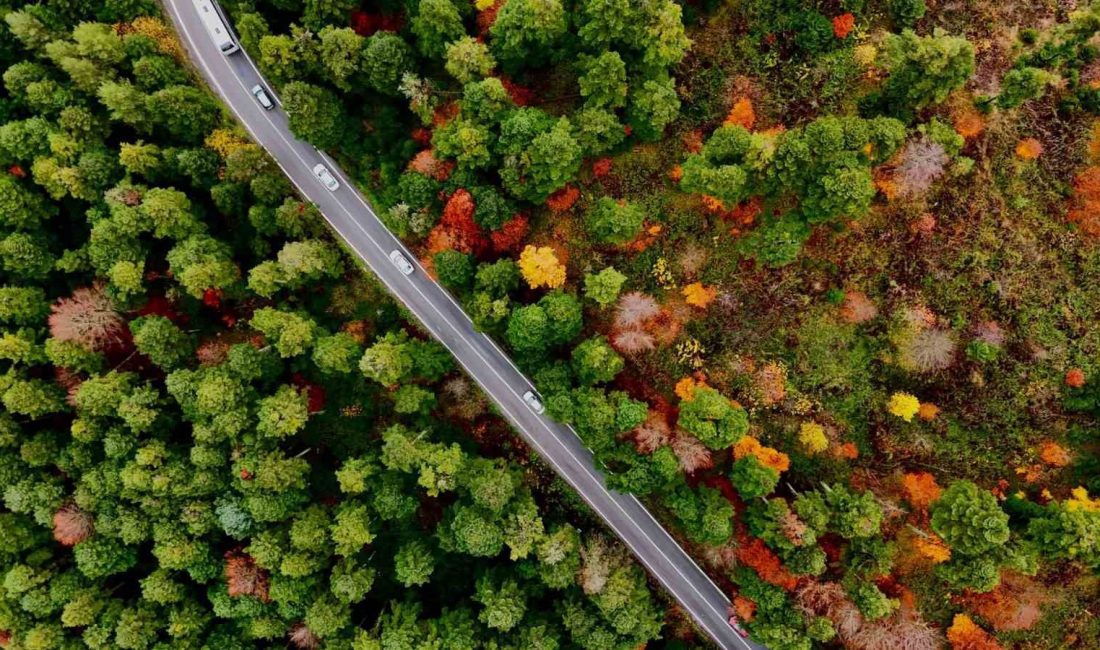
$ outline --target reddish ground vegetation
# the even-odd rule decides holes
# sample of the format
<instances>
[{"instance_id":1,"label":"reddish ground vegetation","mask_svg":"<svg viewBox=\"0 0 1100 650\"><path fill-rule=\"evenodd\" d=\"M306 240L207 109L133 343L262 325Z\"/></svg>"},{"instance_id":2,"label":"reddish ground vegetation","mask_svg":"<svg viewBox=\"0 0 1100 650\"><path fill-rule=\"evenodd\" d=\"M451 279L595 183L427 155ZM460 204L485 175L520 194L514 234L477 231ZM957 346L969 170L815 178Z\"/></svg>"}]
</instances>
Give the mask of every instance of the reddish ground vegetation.
<instances>
[{"instance_id":1,"label":"reddish ground vegetation","mask_svg":"<svg viewBox=\"0 0 1100 650\"><path fill-rule=\"evenodd\" d=\"M1072 368L1065 374L1064 383L1071 388L1082 388L1086 382L1086 378L1082 369L1078 368Z\"/></svg>"},{"instance_id":2,"label":"reddish ground vegetation","mask_svg":"<svg viewBox=\"0 0 1100 650\"><path fill-rule=\"evenodd\" d=\"M1074 177L1072 184L1074 192L1067 216L1068 221L1077 225L1081 232L1090 237L1100 237L1100 167L1093 166L1087 168Z\"/></svg>"},{"instance_id":3,"label":"reddish ground vegetation","mask_svg":"<svg viewBox=\"0 0 1100 650\"><path fill-rule=\"evenodd\" d=\"M724 125L736 125L741 126L747 130L752 130L756 121L756 117L753 105L750 99L743 97L736 100L724 121Z\"/></svg>"},{"instance_id":4,"label":"reddish ground vegetation","mask_svg":"<svg viewBox=\"0 0 1100 650\"><path fill-rule=\"evenodd\" d=\"M595 160L592 164L592 169L593 173L596 178L603 178L610 174L613 168L613 161L611 158L606 157Z\"/></svg>"},{"instance_id":5,"label":"reddish ground vegetation","mask_svg":"<svg viewBox=\"0 0 1100 650\"><path fill-rule=\"evenodd\" d=\"M505 75L501 75L500 79L502 84L515 105L520 107L529 105L535 98L535 90L516 83Z\"/></svg>"},{"instance_id":6,"label":"reddish ground vegetation","mask_svg":"<svg viewBox=\"0 0 1100 650\"><path fill-rule=\"evenodd\" d=\"M741 596L734 597L732 609L733 613L742 622L747 623L752 621L755 617L756 605L754 602Z\"/></svg>"},{"instance_id":7,"label":"reddish ground vegetation","mask_svg":"<svg viewBox=\"0 0 1100 650\"><path fill-rule=\"evenodd\" d=\"M173 304L163 295L158 294L150 297L148 301L142 307L137 310L137 316L142 316L155 315L164 317L172 321L177 324L186 323L188 320L186 316L178 312Z\"/></svg>"},{"instance_id":8,"label":"reddish ground vegetation","mask_svg":"<svg viewBox=\"0 0 1100 650\"><path fill-rule=\"evenodd\" d=\"M1001 584L988 593L977 593L967 592L955 599L959 604L982 617L996 630L1002 631L1025 630L1034 626L1042 616L1042 609L1047 600L1033 581L1023 576L1007 573L1003 576Z\"/></svg>"},{"instance_id":9,"label":"reddish ground vegetation","mask_svg":"<svg viewBox=\"0 0 1100 650\"><path fill-rule=\"evenodd\" d=\"M845 322L853 324L858 324L866 322L875 318L878 313L878 309L865 293L855 290L846 292L840 307L840 313L841 317Z\"/></svg>"},{"instance_id":10,"label":"reddish ground vegetation","mask_svg":"<svg viewBox=\"0 0 1100 650\"><path fill-rule=\"evenodd\" d=\"M460 109L457 102L452 101L440 105L433 114L432 119L432 124L434 128L439 128L446 125L458 115Z\"/></svg>"}]
</instances>

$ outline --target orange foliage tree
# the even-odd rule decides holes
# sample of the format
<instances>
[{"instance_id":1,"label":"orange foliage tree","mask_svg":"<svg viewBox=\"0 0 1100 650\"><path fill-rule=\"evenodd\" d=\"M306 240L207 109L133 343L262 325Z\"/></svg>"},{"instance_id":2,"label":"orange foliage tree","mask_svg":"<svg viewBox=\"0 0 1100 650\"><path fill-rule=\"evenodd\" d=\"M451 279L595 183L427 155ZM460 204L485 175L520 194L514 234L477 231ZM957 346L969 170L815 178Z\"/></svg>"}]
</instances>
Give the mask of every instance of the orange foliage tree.
<instances>
[{"instance_id":1,"label":"orange foliage tree","mask_svg":"<svg viewBox=\"0 0 1100 650\"><path fill-rule=\"evenodd\" d=\"M748 130L752 129L755 123L756 118L752 102L747 98L739 98L734 104L724 122L725 125L739 125Z\"/></svg>"},{"instance_id":2,"label":"orange foliage tree","mask_svg":"<svg viewBox=\"0 0 1100 650\"><path fill-rule=\"evenodd\" d=\"M839 39L845 39L851 32L854 28L855 24L855 16L851 13L847 13L834 17L832 21L834 36Z\"/></svg>"},{"instance_id":3,"label":"orange foliage tree","mask_svg":"<svg viewBox=\"0 0 1100 650\"><path fill-rule=\"evenodd\" d=\"M1052 441L1045 441L1040 445L1039 452L1040 457L1046 464L1059 468L1067 466L1071 460L1070 452L1060 445Z\"/></svg>"},{"instance_id":4,"label":"orange foliage tree","mask_svg":"<svg viewBox=\"0 0 1100 650\"><path fill-rule=\"evenodd\" d=\"M699 282L695 282L683 287L682 294L689 305L702 309L706 308L715 298L717 294L717 290L713 287L708 287Z\"/></svg>"},{"instance_id":5,"label":"orange foliage tree","mask_svg":"<svg viewBox=\"0 0 1100 650\"><path fill-rule=\"evenodd\" d=\"M990 634L975 624L971 618L964 614L956 614L952 624L947 631L947 637L952 646L952 650L1004 650Z\"/></svg>"},{"instance_id":6,"label":"orange foliage tree","mask_svg":"<svg viewBox=\"0 0 1100 650\"><path fill-rule=\"evenodd\" d=\"M925 510L940 497L941 489L932 475L927 472L906 473L902 479L902 485L906 498L913 507L919 510Z\"/></svg>"},{"instance_id":7,"label":"orange foliage tree","mask_svg":"<svg viewBox=\"0 0 1100 650\"><path fill-rule=\"evenodd\" d=\"M779 558L758 538L753 538L747 544L743 544L736 550L736 557L743 564L753 569L762 580L791 592L797 585L797 579L782 564Z\"/></svg>"},{"instance_id":8,"label":"orange foliage tree","mask_svg":"<svg viewBox=\"0 0 1100 650\"><path fill-rule=\"evenodd\" d=\"M761 465L772 468L781 473L789 470L789 457L773 448L764 446L754 437L745 435L739 440L733 449L734 457L738 460L749 455L755 456Z\"/></svg>"},{"instance_id":9,"label":"orange foliage tree","mask_svg":"<svg viewBox=\"0 0 1100 650\"><path fill-rule=\"evenodd\" d=\"M1037 159L1042 154L1043 150L1042 144L1035 138L1027 138L1018 142L1015 150L1016 156L1022 160L1028 161Z\"/></svg>"}]
</instances>

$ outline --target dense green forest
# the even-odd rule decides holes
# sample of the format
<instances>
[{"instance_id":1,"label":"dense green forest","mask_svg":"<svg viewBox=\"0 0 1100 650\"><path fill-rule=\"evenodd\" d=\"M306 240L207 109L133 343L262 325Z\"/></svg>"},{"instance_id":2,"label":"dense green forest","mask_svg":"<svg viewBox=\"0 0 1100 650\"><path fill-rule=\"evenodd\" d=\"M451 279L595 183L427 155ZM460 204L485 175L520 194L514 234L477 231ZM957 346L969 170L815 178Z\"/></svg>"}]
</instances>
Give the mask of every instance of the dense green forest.
<instances>
[{"instance_id":1,"label":"dense green forest","mask_svg":"<svg viewBox=\"0 0 1100 650\"><path fill-rule=\"evenodd\" d=\"M194 82L174 35L152 5L92 7L79 3L9 7L5 14L0 139L0 233L0 365L0 478L4 507L0 517L0 647L44 650L56 648L311 648L634 647L660 635L664 615L641 570L512 435L440 345L428 340L372 280L346 258L313 208L298 200L272 162L227 119L214 98Z\"/></svg>"},{"instance_id":2,"label":"dense green forest","mask_svg":"<svg viewBox=\"0 0 1100 650\"><path fill-rule=\"evenodd\" d=\"M551 416L576 428L616 489L639 494L733 600L732 614L770 650L1097 648L1100 552L1100 381L1100 7L1082 3L892 0L229 0L223 4L242 42L277 90L297 135L332 153L481 329L500 341L539 387ZM707 646L707 642L565 485L521 442L452 360L335 241L321 218L201 84L156 5L138 0L7 2L0 31L0 489L0 648L39 650L78 648L620 649Z\"/></svg>"}]
</instances>

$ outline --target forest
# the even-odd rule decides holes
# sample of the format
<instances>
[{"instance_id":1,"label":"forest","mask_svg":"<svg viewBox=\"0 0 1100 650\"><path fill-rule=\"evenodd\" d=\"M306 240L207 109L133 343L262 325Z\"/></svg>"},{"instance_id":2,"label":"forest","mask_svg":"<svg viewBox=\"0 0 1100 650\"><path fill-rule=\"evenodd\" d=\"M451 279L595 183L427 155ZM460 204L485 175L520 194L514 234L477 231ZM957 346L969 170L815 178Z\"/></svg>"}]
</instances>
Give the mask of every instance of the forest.
<instances>
[{"instance_id":1,"label":"forest","mask_svg":"<svg viewBox=\"0 0 1100 650\"><path fill-rule=\"evenodd\" d=\"M576 429L614 490L636 494L730 598L733 619L769 650L1092 650L1100 641L1100 159L1100 4L1066 0L225 0L221 8L281 100L295 135L331 153L429 272L536 383L549 416ZM521 650L711 648L709 640L570 488L524 443L453 359L353 256L197 75L161 6L151 0L0 0L0 647L8 650L149 649Z\"/></svg>"}]
</instances>

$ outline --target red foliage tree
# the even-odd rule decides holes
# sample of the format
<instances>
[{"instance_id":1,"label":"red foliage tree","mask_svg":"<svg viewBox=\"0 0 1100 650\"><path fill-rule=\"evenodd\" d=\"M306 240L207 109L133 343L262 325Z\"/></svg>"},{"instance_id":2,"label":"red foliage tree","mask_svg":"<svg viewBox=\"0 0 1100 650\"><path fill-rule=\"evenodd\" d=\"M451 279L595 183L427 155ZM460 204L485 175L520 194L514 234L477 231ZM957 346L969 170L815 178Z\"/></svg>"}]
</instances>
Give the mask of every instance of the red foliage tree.
<instances>
[{"instance_id":1,"label":"red foliage tree","mask_svg":"<svg viewBox=\"0 0 1100 650\"><path fill-rule=\"evenodd\" d=\"M503 6L505 0L497 0L494 4L486 9L478 12L476 20L479 35L483 36L487 35L490 29L495 22L498 12Z\"/></svg>"},{"instance_id":2,"label":"red foliage tree","mask_svg":"<svg viewBox=\"0 0 1100 650\"><path fill-rule=\"evenodd\" d=\"M370 14L360 9L351 10L349 21L351 27L358 34L365 37L369 36L379 31L387 31L394 32L399 31L403 23L403 17L399 14L382 15L378 14Z\"/></svg>"},{"instance_id":3,"label":"red foliage tree","mask_svg":"<svg viewBox=\"0 0 1100 650\"><path fill-rule=\"evenodd\" d=\"M429 236L429 251L435 253L450 248L460 252L473 254L477 256L483 255L488 249L490 243L474 219L475 203L472 196L464 189L458 189L447 201L440 221Z\"/></svg>"},{"instance_id":4,"label":"red foliage tree","mask_svg":"<svg viewBox=\"0 0 1100 650\"><path fill-rule=\"evenodd\" d=\"M310 382L299 373L294 373L291 378L291 383L299 389L299 392L305 392L308 404L307 408L309 413L316 413L323 410L326 402L326 393L323 387L317 384Z\"/></svg>"},{"instance_id":5,"label":"red foliage tree","mask_svg":"<svg viewBox=\"0 0 1100 650\"><path fill-rule=\"evenodd\" d=\"M502 75L500 78L502 84L516 106L526 106L530 104L536 96L534 90L516 83L506 76Z\"/></svg>"},{"instance_id":6,"label":"red foliage tree","mask_svg":"<svg viewBox=\"0 0 1100 650\"><path fill-rule=\"evenodd\" d=\"M562 213L569 210L576 202L580 198L580 193L578 189L572 185L568 185L548 196L546 203L547 207L554 213Z\"/></svg>"},{"instance_id":7,"label":"red foliage tree","mask_svg":"<svg viewBox=\"0 0 1100 650\"><path fill-rule=\"evenodd\" d=\"M500 229L494 231L490 234L493 250L499 253L509 253L517 251L526 238L529 231L529 223L527 217L523 215L515 215L513 218L503 224Z\"/></svg>"},{"instance_id":8,"label":"red foliage tree","mask_svg":"<svg viewBox=\"0 0 1100 650\"><path fill-rule=\"evenodd\" d=\"M296 623L291 629L289 633L289 640L292 645L300 650L314 650L321 647L321 639L308 628L304 623Z\"/></svg>"},{"instance_id":9,"label":"red foliage tree","mask_svg":"<svg viewBox=\"0 0 1100 650\"><path fill-rule=\"evenodd\" d=\"M408 165L408 169L430 177L441 182L447 180L455 166L454 161L441 161L435 157L433 149L426 149L417 153Z\"/></svg>"},{"instance_id":10,"label":"red foliage tree","mask_svg":"<svg viewBox=\"0 0 1100 650\"><path fill-rule=\"evenodd\" d=\"M155 315L164 317L176 323L186 323L188 319L183 315L179 313L168 299L162 295L153 295L149 299L137 312L137 316L142 316Z\"/></svg>"},{"instance_id":11,"label":"red foliage tree","mask_svg":"<svg viewBox=\"0 0 1100 650\"><path fill-rule=\"evenodd\" d=\"M106 293L102 284L97 283L91 287L77 288L70 297L58 300L52 307L48 322L51 335L59 340L76 342L92 350L101 351L116 350L124 347L128 340L128 331L124 319L116 310L112 300Z\"/></svg>"},{"instance_id":12,"label":"red foliage tree","mask_svg":"<svg viewBox=\"0 0 1100 650\"><path fill-rule=\"evenodd\" d=\"M251 556L239 551L230 551L226 556L226 564L224 570L229 596L234 597L249 596L257 598L263 602L270 602L269 591L270 580L268 572L257 565Z\"/></svg>"},{"instance_id":13,"label":"red foliage tree","mask_svg":"<svg viewBox=\"0 0 1100 650\"><path fill-rule=\"evenodd\" d=\"M88 538L94 531L94 522L91 514L84 511L74 504L66 504L53 515L53 537L61 544L65 546L74 546Z\"/></svg>"}]
</instances>

